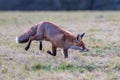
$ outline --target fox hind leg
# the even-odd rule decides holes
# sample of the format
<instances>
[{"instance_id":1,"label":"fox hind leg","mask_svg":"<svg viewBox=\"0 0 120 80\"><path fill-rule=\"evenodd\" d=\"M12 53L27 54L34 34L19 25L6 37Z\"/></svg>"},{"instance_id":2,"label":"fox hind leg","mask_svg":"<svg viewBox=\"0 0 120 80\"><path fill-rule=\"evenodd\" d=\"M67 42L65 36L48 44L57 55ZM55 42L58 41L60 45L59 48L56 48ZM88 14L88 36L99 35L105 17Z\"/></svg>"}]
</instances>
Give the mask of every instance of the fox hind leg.
<instances>
[{"instance_id":1,"label":"fox hind leg","mask_svg":"<svg viewBox=\"0 0 120 80\"><path fill-rule=\"evenodd\" d=\"M27 46L25 48L26 52L30 47L31 43L33 40L39 40L39 37L35 35L36 36L31 36L29 39Z\"/></svg>"},{"instance_id":2,"label":"fox hind leg","mask_svg":"<svg viewBox=\"0 0 120 80\"><path fill-rule=\"evenodd\" d=\"M40 40L39 49L40 50L42 50L42 42Z\"/></svg>"},{"instance_id":3,"label":"fox hind leg","mask_svg":"<svg viewBox=\"0 0 120 80\"><path fill-rule=\"evenodd\" d=\"M26 51L30 48L31 42L36 39L36 36L32 36L32 38L31 36L26 47L25 48Z\"/></svg>"}]
</instances>

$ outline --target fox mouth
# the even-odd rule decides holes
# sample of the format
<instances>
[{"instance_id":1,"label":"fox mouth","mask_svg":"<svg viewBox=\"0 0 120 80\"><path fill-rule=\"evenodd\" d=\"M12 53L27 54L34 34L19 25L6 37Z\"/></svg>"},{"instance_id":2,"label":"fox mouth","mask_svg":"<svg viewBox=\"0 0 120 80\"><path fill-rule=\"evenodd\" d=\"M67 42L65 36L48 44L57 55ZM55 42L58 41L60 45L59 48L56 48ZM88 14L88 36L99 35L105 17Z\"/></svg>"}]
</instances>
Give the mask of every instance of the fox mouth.
<instances>
[{"instance_id":1,"label":"fox mouth","mask_svg":"<svg viewBox=\"0 0 120 80\"><path fill-rule=\"evenodd\" d=\"M89 49L81 49L83 50L79 50L82 52L89 52Z\"/></svg>"}]
</instances>

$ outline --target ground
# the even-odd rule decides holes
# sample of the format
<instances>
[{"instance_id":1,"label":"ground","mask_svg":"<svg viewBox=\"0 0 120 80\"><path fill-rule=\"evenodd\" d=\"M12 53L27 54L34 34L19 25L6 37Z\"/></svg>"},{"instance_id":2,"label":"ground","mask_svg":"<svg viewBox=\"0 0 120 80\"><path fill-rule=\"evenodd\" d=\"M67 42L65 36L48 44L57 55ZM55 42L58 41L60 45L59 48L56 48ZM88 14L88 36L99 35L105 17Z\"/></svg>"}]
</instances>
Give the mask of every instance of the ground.
<instances>
[{"instance_id":1,"label":"ground","mask_svg":"<svg viewBox=\"0 0 120 80\"><path fill-rule=\"evenodd\" d=\"M45 11L39 12L21 12L18 11L14 12L0 12L0 80L120 80L120 12L111 12L113 11L105 12L99 12L95 11L91 12L89 11L63 12L53 12L43 12ZM43 42L43 49L41 52L38 47L40 43L36 41L32 42L31 48L27 51L23 50L26 45L27 44L16 44L15 41L15 37L20 35L24 33L26 31L33 25L38 23L42 21L48 21L52 22L56 24L62 28L71 32L74 34L81 34L84 32L86 33L83 39L86 45L86 47L90 49L90 52L82 52L75 50L69 50L69 58L65 59L63 54L62 49L58 49L57 52L57 56L54 57L46 53L46 51L51 49L51 44L48 42Z\"/></svg>"}]
</instances>

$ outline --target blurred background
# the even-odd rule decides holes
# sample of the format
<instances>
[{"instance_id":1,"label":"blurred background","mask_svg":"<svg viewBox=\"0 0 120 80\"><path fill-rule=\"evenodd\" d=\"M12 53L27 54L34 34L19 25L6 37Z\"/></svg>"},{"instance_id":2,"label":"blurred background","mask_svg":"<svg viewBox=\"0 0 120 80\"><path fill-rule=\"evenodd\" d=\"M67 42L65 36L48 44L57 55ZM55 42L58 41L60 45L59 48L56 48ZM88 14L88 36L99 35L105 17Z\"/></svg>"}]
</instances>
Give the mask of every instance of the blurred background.
<instances>
[{"instance_id":1,"label":"blurred background","mask_svg":"<svg viewBox=\"0 0 120 80\"><path fill-rule=\"evenodd\" d=\"M36 10L119 10L120 8L120 0L0 0L0 10L33 10L31 11Z\"/></svg>"}]
</instances>

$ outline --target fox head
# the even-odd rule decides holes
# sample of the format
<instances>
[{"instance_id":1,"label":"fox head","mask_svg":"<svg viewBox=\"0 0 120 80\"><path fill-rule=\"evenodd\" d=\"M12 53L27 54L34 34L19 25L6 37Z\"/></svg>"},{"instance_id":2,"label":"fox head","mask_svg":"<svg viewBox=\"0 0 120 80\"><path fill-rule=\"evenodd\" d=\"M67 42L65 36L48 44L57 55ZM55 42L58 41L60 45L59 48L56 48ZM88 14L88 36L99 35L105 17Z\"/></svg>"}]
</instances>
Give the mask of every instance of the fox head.
<instances>
[{"instance_id":1,"label":"fox head","mask_svg":"<svg viewBox=\"0 0 120 80\"><path fill-rule=\"evenodd\" d=\"M37 28L38 27L34 26L32 27L26 32L20 36L18 37L16 37L16 43L24 43L28 41L30 37L30 36L34 36L36 34Z\"/></svg>"},{"instance_id":2,"label":"fox head","mask_svg":"<svg viewBox=\"0 0 120 80\"><path fill-rule=\"evenodd\" d=\"M77 49L82 50L80 51L85 51L85 52L90 50L86 48L85 44L82 40L83 36L84 38L85 33L81 34L82 35L78 34L76 37L75 43L74 43Z\"/></svg>"}]
</instances>

